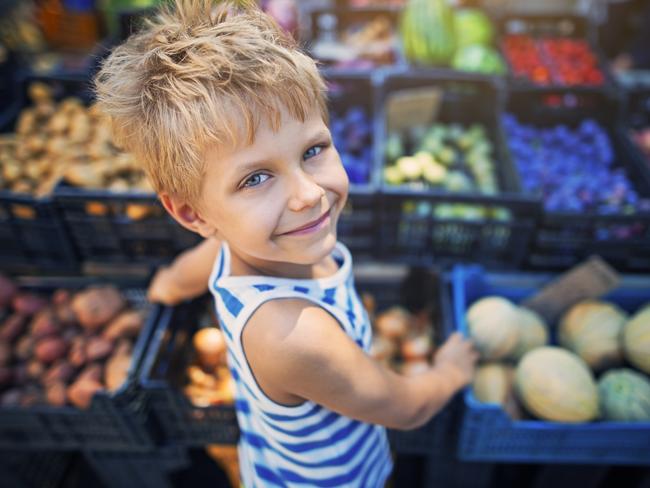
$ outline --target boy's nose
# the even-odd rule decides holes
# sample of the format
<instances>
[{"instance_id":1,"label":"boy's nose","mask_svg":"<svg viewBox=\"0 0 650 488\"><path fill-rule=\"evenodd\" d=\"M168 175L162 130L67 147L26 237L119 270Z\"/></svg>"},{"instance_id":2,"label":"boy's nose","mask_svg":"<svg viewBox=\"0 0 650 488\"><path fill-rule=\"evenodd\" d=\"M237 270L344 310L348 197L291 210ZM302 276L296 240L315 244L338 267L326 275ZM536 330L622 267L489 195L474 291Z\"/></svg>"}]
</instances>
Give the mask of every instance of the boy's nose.
<instances>
[{"instance_id":1,"label":"boy's nose","mask_svg":"<svg viewBox=\"0 0 650 488\"><path fill-rule=\"evenodd\" d=\"M303 171L297 171L295 176L292 180L288 205L289 209L297 212L307 208L312 207L319 203L321 199L325 194L325 190L314 181L312 177Z\"/></svg>"}]
</instances>

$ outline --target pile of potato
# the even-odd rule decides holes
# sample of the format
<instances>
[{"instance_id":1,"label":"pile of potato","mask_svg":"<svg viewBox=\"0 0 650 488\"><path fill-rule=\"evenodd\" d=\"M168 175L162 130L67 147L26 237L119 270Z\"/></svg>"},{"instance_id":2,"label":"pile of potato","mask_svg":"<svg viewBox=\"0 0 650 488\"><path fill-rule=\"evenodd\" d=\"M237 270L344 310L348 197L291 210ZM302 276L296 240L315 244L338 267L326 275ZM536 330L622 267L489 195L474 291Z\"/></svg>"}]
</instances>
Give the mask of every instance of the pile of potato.
<instances>
[{"instance_id":1,"label":"pile of potato","mask_svg":"<svg viewBox=\"0 0 650 488\"><path fill-rule=\"evenodd\" d=\"M96 392L102 390L116 391L126 379L131 359L133 344L139 333L144 319L142 311L131 308L119 290L109 285L90 287L76 292L60 288L48 297L22 291L8 278L0 276L0 386L0 406L29 406L43 404L55 406L73 405L79 408L87 408Z\"/></svg>"},{"instance_id":2,"label":"pile of potato","mask_svg":"<svg viewBox=\"0 0 650 488\"><path fill-rule=\"evenodd\" d=\"M154 191L131 155L120 150L113 143L110 120L98 110L96 104L86 108L80 99L71 97L57 103L54 99L50 88L44 83L37 82L30 85L28 91L32 105L21 112L14 133L3 137L0 141L0 188L22 193L30 193L39 196L49 194L63 177L69 184L86 188L101 188L113 191L137 190L150 193Z\"/></svg>"},{"instance_id":3,"label":"pile of potato","mask_svg":"<svg viewBox=\"0 0 650 488\"><path fill-rule=\"evenodd\" d=\"M375 313L375 301L371 294L363 294L362 299L365 307L369 314L373 328L373 340L370 355L378 361L405 375L415 375L425 371L430 367L434 351L434 339L433 328L428 313L412 314L402 307L398 306L391 307L379 314Z\"/></svg>"}]
</instances>

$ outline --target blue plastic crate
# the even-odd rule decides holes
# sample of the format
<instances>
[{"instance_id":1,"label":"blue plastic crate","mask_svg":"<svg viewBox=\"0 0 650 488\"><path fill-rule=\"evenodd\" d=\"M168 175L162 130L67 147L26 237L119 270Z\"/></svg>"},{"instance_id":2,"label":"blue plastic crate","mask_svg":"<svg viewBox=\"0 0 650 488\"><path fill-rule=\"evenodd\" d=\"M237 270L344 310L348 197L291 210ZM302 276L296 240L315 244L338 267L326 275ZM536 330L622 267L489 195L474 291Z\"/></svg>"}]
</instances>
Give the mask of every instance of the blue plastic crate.
<instances>
[{"instance_id":1,"label":"blue plastic crate","mask_svg":"<svg viewBox=\"0 0 650 488\"><path fill-rule=\"evenodd\" d=\"M481 403L474 396L470 388L464 392L465 410L460 429L458 452L460 459L479 461L617 464L650 465L650 422L596 422L581 424L558 423L534 420L512 420L500 406ZM482 268L458 266L452 271L453 327L466 334L465 311L471 303L484 296L491 295L503 296L517 303L530 296L551 280L554 276L546 274L495 274L485 273ZM622 279L621 286L604 298L617 304L629 312L633 312L650 300L650 276L627 276Z\"/></svg>"}]
</instances>

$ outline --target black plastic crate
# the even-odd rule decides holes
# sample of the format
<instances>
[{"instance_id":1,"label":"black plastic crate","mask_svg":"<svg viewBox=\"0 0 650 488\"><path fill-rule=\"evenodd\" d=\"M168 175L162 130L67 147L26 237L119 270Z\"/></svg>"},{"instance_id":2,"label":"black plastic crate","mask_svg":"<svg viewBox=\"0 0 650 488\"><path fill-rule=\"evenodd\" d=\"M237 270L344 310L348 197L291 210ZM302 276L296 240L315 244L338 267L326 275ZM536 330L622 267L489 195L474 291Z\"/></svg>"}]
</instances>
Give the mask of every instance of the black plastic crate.
<instances>
[{"instance_id":1,"label":"black plastic crate","mask_svg":"<svg viewBox=\"0 0 650 488\"><path fill-rule=\"evenodd\" d=\"M185 446L200 446L208 444L231 444L237 442L239 433L234 406L229 405L203 408L192 405L177 386L183 384L183 370L192 357L191 337L203 320L215 320L211 317L200 319L207 308L213 306L210 299L204 299L172 308L163 308L140 373L140 384L158 421L165 442ZM455 402L451 404L424 427L411 431L389 430L389 437L392 447L399 452L424 454L448 448L450 441L449 436L456 418L454 411ZM394 304L408 305L407 292L412 300L413 288L400 287L400 272L387 276L364 276L358 278L357 291L372 293L380 311ZM434 327L441 325L441 315L437 296L433 298ZM439 330L435 330L436 339L443 336ZM414 293L424 292L422 287Z\"/></svg>"},{"instance_id":2,"label":"black plastic crate","mask_svg":"<svg viewBox=\"0 0 650 488\"><path fill-rule=\"evenodd\" d=\"M184 250L200 242L201 237L185 229L168 215L154 194L130 192L118 193L105 190L91 190L60 185L55 191L55 201L61 213L81 259L85 262L142 264L152 266L167 262Z\"/></svg>"},{"instance_id":3,"label":"black plastic crate","mask_svg":"<svg viewBox=\"0 0 650 488\"><path fill-rule=\"evenodd\" d=\"M0 468L0 487L5 488L59 488L73 461L74 454L66 452L24 452L6 451L1 453Z\"/></svg>"},{"instance_id":4,"label":"black plastic crate","mask_svg":"<svg viewBox=\"0 0 650 488\"><path fill-rule=\"evenodd\" d=\"M594 212L544 211L535 238L527 264L535 269L565 269L585 259L593 254L598 254L619 270L632 271L642 271L650 269L650 211L645 210L626 215L621 214L605 215ZM587 119L592 119L604 129L611 143L614 154L613 168L624 170L633 187L641 198L650 199L650 178L638 152L622 129L620 100L602 92L589 92L570 90L546 90L542 91L518 91L510 93L506 111L516 116L519 122L540 128L563 125L572 130Z\"/></svg>"},{"instance_id":5,"label":"black plastic crate","mask_svg":"<svg viewBox=\"0 0 650 488\"><path fill-rule=\"evenodd\" d=\"M304 33L302 42L308 53L315 57L314 47L321 36L328 38L332 33L340 42L347 33L358 33L361 27L365 24L382 19L396 36L398 32L399 9L377 7L369 8L352 8L347 5L339 5L332 8L319 8L311 10L308 18L310 23L308 31ZM378 62L361 62L357 61L336 63L326 59L318 61L323 64L335 69L365 71L369 72L381 66L403 65L404 63L398 41L395 39L390 55Z\"/></svg>"},{"instance_id":6,"label":"black plastic crate","mask_svg":"<svg viewBox=\"0 0 650 488\"><path fill-rule=\"evenodd\" d=\"M152 426L149 422L147 407L133 389L148 340L156 323L155 309L148 309L143 281L124 281L118 282L112 281L108 283L118 284L122 293L130 304L148 313L139 336L133 346L132 359L126 381L114 393L105 390L95 393L88 409L82 410L71 406L57 407L42 405L28 407L6 406L0 407L0 449L41 450L58 450L91 449L133 451L148 449L153 443ZM53 278L29 277L16 281L21 289L39 294L44 293L48 294L59 288L78 290L94 284L106 283L106 281L85 277Z\"/></svg>"},{"instance_id":7,"label":"black plastic crate","mask_svg":"<svg viewBox=\"0 0 650 488\"><path fill-rule=\"evenodd\" d=\"M24 273L35 272L47 272L74 273L80 265L71 238L51 197L38 198L31 195L0 191L0 268L5 270Z\"/></svg>"},{"instance_id":8,"label":"black plastic crate","mask_svg":"<svg viewBox=\"0 0 650 488\"><path fill-rule=\"evenodd\" d=\"M145 452L126 453L122 452L90 451L84 452L84 457L98 478L106 488L131 488L135 487L148 488L171 488L175 486L169 476L171 472L186 468L191 463L187 450L177 446L160 446Z\"/></svg>"},{"instance_id":9,"label":"black plastic crate","mask_svg":"<svg viewBox=\"0 0 650 488\"><path fill-rule=\"evenodd\" d=\"M388 135L386 105L387 97L400 90L434 86L441 90L441 97L435 122L460 124L464 126L479 124L483 126L494 149L495 171L500 194L491 195L464 192L454 193L445 190L431 189L415 190L405 186L391 186L382 182L380 220L380 241L382 258L412 264L445 264L461 261L479 262L491 266L516 267L524 261L539 214L539 202L521 194L519 180L508 153L499 118L502 104L499 85L491 77L438 71L409 71L388 73L382 86L377 131L379 168L382 174L378 177L383 180L384 145Z\"/></svg>"},{"instance_id":10,"label":"black plastic crate","mask_svg":"<svg viewBox=\"0 0 650 488\"><path fill-rule=\"evenodd\" d=\"M328 87L328 98L330 113L330 128L334 142L348 173L350 188L347 204L338 222L338 237L350 250L356 261L372 259L376 257L376 238L378 226L378 211L376 159L376 150L374 125L375 121L375 100L376 80L368 74L329 70L323 70Z\"/></svg>"},{"instance_id":11,"label":"black plastic crate","mask_svg":"<svg viewBox=\"0 0 650 488\"><path fill-rule=\"evenodd\" d=\"M598 47L596 28L589 18L581 15L564 12L562 13L520 13L509 13L501 16L498 21L498 27L502 56L508 67L508 81L512 88L523 89L565 86L575 89L579 88L600 89L611 89L617 86L617 82L609 69L608 63ZM504 43L509 35L526 35L535 41L551 38L584 41L595 59L595 65L602 75L602 83L586 84L579 83L567 85L551 80L547 83L537 83L527 78L516 76L510 60L505 54L505 48ZM541 62L547 66L548 60L545 53L541 53Z\"/></svg>"}]
</instances>

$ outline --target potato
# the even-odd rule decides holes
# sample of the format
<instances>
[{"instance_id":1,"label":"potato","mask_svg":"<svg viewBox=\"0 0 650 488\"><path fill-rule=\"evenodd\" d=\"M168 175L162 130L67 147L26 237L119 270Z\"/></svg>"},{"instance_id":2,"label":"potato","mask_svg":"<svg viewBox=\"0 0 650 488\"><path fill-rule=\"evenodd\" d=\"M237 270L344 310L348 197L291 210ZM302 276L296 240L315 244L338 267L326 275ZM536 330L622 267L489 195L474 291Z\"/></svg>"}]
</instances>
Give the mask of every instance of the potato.
<instances>
[{"instance_id":1,"label":"potato","mask_svg":"<svg viewBox=\"0 0 650 488\"><path fill-rule=\"evenodd\" d=\"M65 112L57 111L49 120L46 125L46 129L49 133L53 134L58 138L59 134L63 134L68 128L70 120L68 116ZM61 136L60 139L65 141L66 140L64 136Z\"/></svg>"},{"instance_id":2,"label":"potato","mask_svg":"<svg viewBox=\"0 0 650 488\"><path fill-rule=\"evenodd\" d=\"M56 289L50 299L51 303L56 306L59 306L71 302L72 295L70 291L66 289Z\"/></svg>"},{"instance_id":3,"label":"potato","mask_svg":"<svg viewBox=\"0 0 650 488\"><path fill-rule=\"evenodd\" d=\"M41 362L36 359L31 359L27 364L27 374L29 379L35 381L39 380L45 371L45 366Z\"/></svg>"},{"instance_id":4,"label":"potato","mask_svg":"<svg viewBox=\"0 0 650 488\"><path fill-rule=\"evenodd\" d=\"M13 298L18 292L17 286L7 277L0 274L0 308L4 308L8 306L11 302Z\"/></svg>"},{"instance_id":5,"label":"potato","mask_svg":"<svg viewBox=\"0 0 650 488\"><path fill-rule=\"evenodd\" d=\"M46 392L46 399L48 404L55 407L61 407L66 405L67 398L66 391L66 385L62 382L58 381L51 384L47 387Z\"/></svg>"},{"instance_id":6,"label":"potato","mask_svg":"<svg viewBox=\"0 0 650 488\"><path fill-rule=\"evenodd\" d=\"M68 383L73 377L76 371L76 369L68 362L64 359L60 359L48 369L43 375L41 379L41 384L47 386L53 383L58 382Z\"/></svg>"},{"instance_id":7,"label":"potato","mask_svg":"<svg viewBox=\"0 0 650 488\"><path fill-rule=\"evenodd\" d=\"M91 337L87 342L85 351L86 355L88 361L92 361L101 360L106 358L110 355L113 350L113 342L109 340L102 337L97 336L95 337Z\"/></svg>"},{"instance_id":8,"label":"potato","mask_svg":"<svg viewBox=\"0 0 650 488\"><path fill-rule=\"evenodd\" d=\"M28 293L21 292L16 295L12 301L12 306L16 312L27 316L36 314L47 306L49 302L41 297Z\"/></svg>"},{"instance_id":9,"label":"potato","mask_svg":"<svg viewBox=\"0 0 650 488\"><path fill-rule=\"evenodd\" d=\"M55 318L53 310L49 308L46 308L35 315L30 324L30 332L33 338L37 341L46 337L56 335L60 332L60 328Z\"/></svg>"},{"instance_id":10,"label":"potato","mask_svg":"<svg viewBox=\"0 0 650 488\"><path fill-rule=\"evenodd\" d=\"M118 353L120 354L115 354L107 361L104 376L104 382L109 391L115 391L126 381L131 361L131 357L130 353Z\"/></svg>"},{"instance_id":11,"label":"potato","mask_svg":"<svg viewBox=\"0 0 650 488\"><path fill-rule=\"evenodd\" d=\"M18 181L23 174L23 168L20 162L16 161L6 161L2 166L2 176L4 180L8 183L12 183Z\"/></svg>"},{"instance_id":12,"label":"potato","mask_svg":"<svg viewBox=\"0 0 650 488\"><path fill-rule=\"evenodd\" d=\"M35 129L37 117L34 109L24 109L21 113L16 124L16 133L20 135L25 135L31 133Z\"/></svg>"},{"instance_id":13,"label":"potato","mask_svg":"<svg viewBox=\"0 0 650 488\"><path fill-rule=\"evenodd\" d=\"M67 97L59 103L59 111L66 113L73 113L80 110L84 110L83 103L79 98L75 97Z\"/></svg>"},{"instance_id":14,"label":"potato","mask_svg":"<svg viewBox=\"0 0 650 488\"><path fill-rule=\"evenodd\" d=\"M68 347L65 341L58 337L47 337L37 342L34 351L36 358L40 361L46 364L50 364L65 356L67 353Z\"/></svg>"},{"instance_id":15,"label":"potato","mask_svg":"<svg viewBox=\"0 0 650 488\"><path fill-rule=\"evenodd\" d=\"M39 103L35 105L34 109L38 118L43 119L48 119L55 113L56 109L53 103L47 102Z\"/></svg>"},{"instance_id":16,"label":"potato","mask_svg":"<svg viewBox=\"0 0 650 488\"><path fill-rule=\"evenodd\" d=\"M0 326L0 340L6 343L10 343L14 341L23 331L26 320L22 314L17 313L8 317Z\"/></svg>"},{"instance_id":17,"label":"potato","mask_svg":"<svg viewBox=\"0 0 650 488\"><path fill-rule=\"evenodd\" d=\"M52 98L52 91L50 87L45 83L36 81L30 84L28 88L28 95L33 103L44 103L51 102Z\"/></svg>"},{"instance_id":18,"label":"potato","mask_svg":"<svg viewBox=\"0 0 650 488\"><path fill-rule=\"evenodd\" d=\"M68 362L75 367L80 367L84 365L87 361L86 350L86 344L87 340L83 336L78 336L72 340L68 355Z\"/></svg>"},{"instance_id":19,"label":"potato","mask_svg":"<svg viewBox=\"0 0 650 488\"><path fill-rule=\"evenodd\" d=\"M98 363L94 363L89 365L78 375L77 380L91 380L99 382L101 381L103 374L103 369L104 369L102 365Z\"/></svg>"},{"instance_id":20,"label":"potato","mask_svg":"<svg viewBox=\"0 0 650 488\"><path fill-rule=\"evenodd\" d=\"M69 402L78 408L85 409L89 407L92 401L92 398L96 392L103 389L103 385L98 381L90 379L77 379L67 390L66 395Z\"/></svg>"},{"instance_id":21,"label":"potato","mask_svg":"<svg viewBox=\"0 0 650 488\"><path fill-rule=\"evenodd\" d=\"M88 331L95 331L117 316L118 313L125 307L126 303L121 293L114 286L107 286L90 288L75 295L72 302L72 307L81 326Z\"/></svg>"},{"instance_id":22,"label":"potato","mask_svg":"<svg viewBox=\"0 0 650 488\"><path fill-rule=\"evenodd\" d=\"M20 360L25 361L30 358L33 352L34 340L30 335L26 334L21 337L17 342L14 349L15 356Z\"/></svg>"},{"instance_id":23,"label":"potato","mask_svg":"<svg viewBox=\"0 0 650 488\"><path fill-rule=\"evenodd\" d=\"M123 312L114 319L107 325L102 334L104 338L111 340L115 340L119 338L135 338L139 333L143 323L143 316L141 312L133 310Z\"/></svg>"},{"instance_id":24,"label":"potato","mask_svg":"<svg viewBox=\"0 0 650 488\"><path fill-rule=\"evenodd\" d=\"M71 116L70 121L68 136L69 141L73 143L78 143L85 142L89 138L91 131L90 120L87 114L83 111L78 111Z\"/></svg>"},{"instance_id":25,"label":"potato","mask_svg":"<svg viewBox=\"0 0 650 488\"><path fill-rule=\"evenodd\" d=\"M98 188L102 187L103 181L102 175L98 174L93 168L84 164L78 163L67 168L64 175L65 180L69 183L73 185L90 188Z\"/></svg>"}]
</instances>

